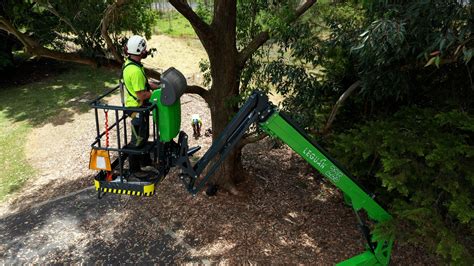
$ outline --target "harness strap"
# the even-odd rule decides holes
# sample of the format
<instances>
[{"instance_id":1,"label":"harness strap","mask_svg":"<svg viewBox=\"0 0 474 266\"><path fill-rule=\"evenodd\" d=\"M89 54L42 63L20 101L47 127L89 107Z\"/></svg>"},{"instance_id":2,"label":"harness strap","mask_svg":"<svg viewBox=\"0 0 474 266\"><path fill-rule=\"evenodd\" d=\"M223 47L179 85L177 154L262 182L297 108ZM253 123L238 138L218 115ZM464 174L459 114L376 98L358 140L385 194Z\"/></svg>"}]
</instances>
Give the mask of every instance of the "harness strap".
<instances>
[{"instance_id":1,"label":"harness strap","mask_svg":"<svg viewBox=\"0 0 474 266\"><path fill-rule=\"evenodd\" d=\"M123 72L127 66L131 65L135 63L129 63L127 64L126 65L122 67L121 77L120 78L122 84L123 82L123 88L124 86L127 91L128 95L132 97L135 101L138 101L138 98L131 93L126 85L124 84L123 79Z\"/></svg>"},{"instance_id":2,"label":"harness strap","mask_svg":"<svg viewBox=\"0 0 474 266\"><path fill-rule=\"evenodd\" d=\"M148 84L148 79L145 72L142 68L142 67L139 63L135 62L134 61L130 59L130 62L122 67L121 78L120 78L122 82L123 78L123 73L126 68L131 65L135 65L135 66L139 67L139 68L144 76L146 81L145 85L147 90L149 89ZM138 98L132 94L125 84L124 85L125 89L126 88L128 94L136 101L138 101Z\"/></svg>"},{"instance_id":3,"label":"harness strap","mask_svg":"<svg viewBox=\"0 0 474 266\"><path fill-rule=\"evenodd\" d=\"M143 139L136 131L135 127L133 126L131 128L132 130L132 134L135 136L136 140L136 146L138 146L142 143Z\"/></svg>"}]
</instances>

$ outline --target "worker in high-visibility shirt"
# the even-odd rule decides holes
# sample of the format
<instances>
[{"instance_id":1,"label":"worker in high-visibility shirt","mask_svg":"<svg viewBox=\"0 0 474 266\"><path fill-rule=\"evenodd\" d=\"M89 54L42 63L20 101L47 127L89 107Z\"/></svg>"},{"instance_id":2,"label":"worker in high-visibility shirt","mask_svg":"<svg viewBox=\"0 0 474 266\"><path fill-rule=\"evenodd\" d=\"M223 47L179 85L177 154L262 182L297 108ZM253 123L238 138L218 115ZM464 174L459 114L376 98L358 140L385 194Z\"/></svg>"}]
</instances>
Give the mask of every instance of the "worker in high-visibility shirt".
<instances>
[{"instance_id":1,"label":"worker in high-visibility shirt","mask_svg":"<svg viewBox=\"0 0 474 266\"><path fill-rule=\"evenodd\" d=\"M148 100L151 96L151 91L158 88L158 83L149 81L145 73L141 60L147 57L148 53L145 38L135 35L130 37L125 48L127 58L124 64L122 72L123 80L125 87L126 94L125 107L144 107L148 104ZM149 136L149 112L142 113L134 112L127 114L132 118L131 122L132 136L129 145L133 148L142 148L146 143ZM143 178L148 175L140 170L151 165L151 159L149 154L141 155L142 156L130 154L129 157L130 173L139 178Z\"/></svg>"},{"instance_id":2,"label":"worker in high-visibility shirt","mask_svg":"<svg viewBox=\"0 0 474 266\"><path fill-rule=\"evenodd\" d=\"M196 139L201 136L201 133L202 121L199 115L197 114L193 114L192 117L192 121L193 135Z\"/></svg>"}]
</instances>

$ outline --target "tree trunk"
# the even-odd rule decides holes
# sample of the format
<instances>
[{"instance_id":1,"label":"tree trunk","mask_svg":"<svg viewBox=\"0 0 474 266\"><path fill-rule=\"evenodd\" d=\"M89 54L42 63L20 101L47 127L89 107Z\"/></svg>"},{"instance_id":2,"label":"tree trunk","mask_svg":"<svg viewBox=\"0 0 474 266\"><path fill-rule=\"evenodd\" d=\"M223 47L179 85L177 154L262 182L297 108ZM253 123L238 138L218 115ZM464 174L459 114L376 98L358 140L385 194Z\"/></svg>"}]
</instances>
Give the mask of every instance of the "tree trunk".
<instances>
[{"instance_id":1,"label":"tree trunk","mask_svg":"<svg viewBox=\"0 0 474 266\"><path fill-rule=\"evenodd\" d=\"M191 24L208 54L211 68L212 84L211 89L205 93L201 93L210 107L211 113L213 136L213 141L215 141L237 111L236 100L239 94L239 87L240 73L246 62L256 50L268 40L270 35L267 31L263 31L255 35L254 39L242 50L238 53L236 41L237 0L219 0L214 1L214 14L212 23L210 25L203 21L192 9L185 0L168 0ZM243 169L241 159L241 150L242 146L238 145L229 155L221 167L216 173L212 181L216 184L226 189L232 193L236 194L235 183L243 179ZM289 24L299 17L314 4L317 0L307 0L295 10L295 14L288 22Z\"/></svg>"},{"instance_id":2,"label":"tree trunk","mask_svg":"<svg viewBox=\"0 0 474 266\"><path fill-rule=\"evenodd\" d=\"M237 106L230 103L235 103L234 99L238 96L239 88L238 75L238 71L235 64L228 64L227 67L215 68L213 75L212 95L209 100L209 104L211 111L213 135L213 142L216 141L220 134L224 129L237 111ZM218 185L235 194L235 183L243 179L242 173L243 169L241 161L241 150L234 149L229 155L213 178L213 183ZM230 59L234 60L237 58L228 56L221 59L221 60L226 61ZM224 66L227 64L222 64L216 64L216 66Z\"/></svg>"},{"instance_id":3,"label":"tree trunk","mask_svg":"<svg viewBox=\"0 0 474 266\"><path fill-rule=\"evenodd\" d=\"M211 68L212 83L209 104L211 111L213 135L213 141L216 141L220 134L224 129L238 109L235 101L239 94L239 86L240 68L238 65L238 52L236 46L236 7L235 0L222 0L220 1L215 1L214 12L215 17L212 25L214 32L219 32L219 36L215 36L211 45L212 47L208 51ZM213 183L235 194L236 192L235 183L242 180L243 169L241 159L241 150L237 149L231 152L213 178ZM235 2L230 4L227 2Z\"/></svg>"},{"instance_id":4,"label":"tree trunk","mask_svg":"<svg viewBox=\"0 0 474 266\"><path fill-rule=\"evenodd\" d=\"M226 160L222 164L219 169L212 178L211 183L216 184L220 187L225 189L233 194L238 194L234 185L244 179L242 162L241 159L241 149L235 149L230 152ZM217 132L221 132L229 120L229 110L222 111L217 110L211 111L213 131L213 141L215 141L218 136Z\"/></svg>"}]
</instances>

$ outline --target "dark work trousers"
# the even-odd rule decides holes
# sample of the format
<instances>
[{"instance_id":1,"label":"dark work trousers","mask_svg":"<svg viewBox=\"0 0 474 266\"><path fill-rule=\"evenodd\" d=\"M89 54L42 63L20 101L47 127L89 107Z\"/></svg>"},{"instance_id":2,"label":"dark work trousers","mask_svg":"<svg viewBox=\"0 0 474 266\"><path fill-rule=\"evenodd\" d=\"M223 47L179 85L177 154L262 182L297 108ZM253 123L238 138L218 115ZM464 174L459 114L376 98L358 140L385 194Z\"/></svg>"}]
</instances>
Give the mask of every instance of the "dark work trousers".
<instances>
[{"instance_id":1,"label":"dark work trousers","mask_svg":"<svg viewBox=\"0 0 474 266\"><path fill-rule=\"evenodd\" d=\"M145 112L141 112L136 115L131 121L131 125L133 128L131 136L130 147L133 148L139 149L145 146L149 137L149 112L147 111ZM150 155L149 153L142 155L129 154L130 173L140 171L140 165L142 167L151 165L151 160ZM137 138L136 134L138 136L138 140Z\"/></svg>"}]
</instances>

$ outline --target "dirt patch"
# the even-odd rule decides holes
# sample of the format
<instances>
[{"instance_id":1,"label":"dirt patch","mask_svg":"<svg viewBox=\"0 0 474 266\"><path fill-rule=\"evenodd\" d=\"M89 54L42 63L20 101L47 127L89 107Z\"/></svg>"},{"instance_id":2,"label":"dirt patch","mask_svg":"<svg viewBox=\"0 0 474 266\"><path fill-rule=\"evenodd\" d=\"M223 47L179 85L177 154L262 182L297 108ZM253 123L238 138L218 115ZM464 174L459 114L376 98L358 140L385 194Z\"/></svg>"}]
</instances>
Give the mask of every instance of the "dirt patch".
<instances>
[{"instance_id":1,"label":"dirt patch","mask_svg":"<svg viewBox=\"0 0 474 266\"><path fill-rule=\"evenodd\" d=\"M155 69L161 72L171 67L175 67L183 73L187 79L194 83L199 83L201 74L200 76L199 62L202 60L207 59L207 55L198 39L188 38L173 38L162 35L156 35L148 40L147 46L151 48L155 48L158 50L153 57L149 57L143 61L145 66L151 68Z\"/></svg>"}]
</instances>

